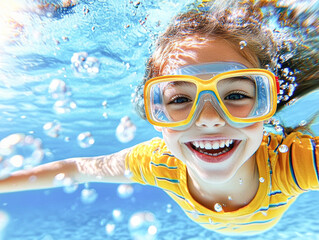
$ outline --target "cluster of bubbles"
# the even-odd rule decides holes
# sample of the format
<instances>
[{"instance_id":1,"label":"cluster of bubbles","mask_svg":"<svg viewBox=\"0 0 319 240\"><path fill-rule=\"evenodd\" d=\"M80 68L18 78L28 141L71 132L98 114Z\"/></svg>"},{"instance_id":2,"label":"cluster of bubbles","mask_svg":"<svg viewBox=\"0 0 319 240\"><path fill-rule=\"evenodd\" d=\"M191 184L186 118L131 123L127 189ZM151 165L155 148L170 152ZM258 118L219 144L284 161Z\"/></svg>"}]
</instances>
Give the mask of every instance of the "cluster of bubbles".
<instances>
[{"instance_id":1,"label":"cluster of bubbles","mask_svg":"<svg viewBox=\"0 0 319 240\"><path fill-rule=\"evenodd\" d=\"M280 151L278 152L285 153L289 151L289 150L288 146L287 146L283 144L281 144L278 149Z\"/></svg>"},{"instance_id":2,"label":"cluster of bubbles","mask_svg":"<svg viewBox=\"0 0 319 240\"><path fill-rule=\"evenodd\" d=\"M100 64L98 59L94 57L89 56L87 52L77 52L79 53L74 53L71 59L72 66L76 73L81 74L88 74L90 75L99 73L100 69Z\"/></svg>"},{"instance_id":3,"label":"cluster of bubbles","mask_svg":"<svg viewBox=\"0 0 319 240\"><path fill-rule=\"evenodd\" d=\"M119 197L123 199L125 199L129 198L133 195L134 189L132 186L133 185L127 184L122 184L118 186L117 191Z\"/></svg>"},{"instance_id":4,"label":"cluster of bubbles","mask_svg":"<svg viewBox=\"0 0 319 240\"><path fill-rule=\"evenodd\" d=\"M95 202L98 196L98 194L95 189L87 187L85 188L81 191L81 199L82 203L87 204L91 204Z\"/></svg>"},{"instance_id":5,"label":"cluster of bubbles","mask_svg":"<svg viewBox=\"0 0 319 240\"><path fill-rule=\"evenodd\" d=\"M288 102L287 101L292 97L297 86L296 79L294 71L293 71L287 67L286 68L282 68L281 64L279 62L276 67L277 69L277 75L281 77L279 80L278 79L280 88L279 93L277 97L277 103L279 103L282 101Z\"/></svg>"},{"instance_id":6,"label":"cluster of bubbles","mask_svg":"<svg viewBox=\"0 0 319 240\"><path fill-rule=\"evenodd\" d=\"M105 226L105 231L108 236L113 236L115 233L116 227L116 223L121 223L123 221L124 217L122 211L119 209L115 209L112 211L112 215L113 221L111 221L106 224L105 225L106 219L104 219L101 221L101 225Z\"/></svg>"},{"instance_id":7,"label":"cluster of bubbles","mask_svg":"<svg viewBox=\"0 0 319 240\"><path fill-rule=\"evenodd\" d=\"M128 116L124 116L121 120L119 125L117 126L116 131L116 136L119 141L123 143L126 143L134 139L136 130L136 126L134 124Z\"/></svg>"},{"instance_id":8,"label":"cluster of bubbles","mask_svg":"<svg viewBox=\"0 0 319 240\"><path fill-rule=\"evenodd\" d=\"M18 134L13 134L6 137L0 141L0 179L8 176L12 172L22 168L26 169L38 165L42 160L44 156L44 152L42 148L42 144L40 139L34 138L33 136L16 133Z\"/></svg>"},{"instance_id":9,"label":"cluster of bubbles","mask_svg":"<svg viewBox=\"0 0 319 240\"><path fill-rule=\"evenodd\" d=\"M243 40L239 42L240 47L241 51L243 49L247 46L247 42Z\"/></svg>"},{"instance_id":10,"label":"cluster of bubbles","mask_svg":"<svg viewBox=\"0 0 319 240\"><path fill-rule=\"evenodd\" d=\"M63 173L60 173L56 175L53 182L56 187L63 187L64 192L67 193L71 193L75 192L78 188L78 185L72 178L68 177Z\"/></svg>"},{"instance_id":11,"label":"cluster of bubbles","mask_svg":"<svg viewBox=\"0 0 319 240\"><path fill-rule=\"evenodd\" d=\"M132 215L129 221L129 229L131 236L134 240L153 240L156 238L159 226L159 222L156 219L154 215L150 212L144 211L146 212L139 212Z\"/></svg>"},{"instance_id":12,"label":"cluster of bubbles","mask_svg":"<svg viewBox=\"0 0 319 240\"><path fill-rule=\"evenodd\" d=\"M217 212L222 212L223 210L223 209L220 203L216 203L214 206L214 210Z\"/></svg>"},{"instance_id":13,"label":"cluster of bubbles","mask_svg":"<svg viewBox=\"0 0 319 240\"><path fill-rule=\"evenodd\" d=\"M55 120L51 122L47 122L47 123L43 125L43 130L46 135L50 137L56 138L60 136L61 124L59 121Z\"/></svg>"},{"instance_id":14,"label":"cluster of bubbles","mask_svg":"<svg viewBox=\"0 0 319 240\"><path fill-rule=\"evenodd\" d=\"M274 130L278 133L282 133L282 134L284 133L284 129L281 124L279 120L275 118L270 118L272 119L267 119L269 120L265 121L265 124L273 126ZM268 135L268 132L266 131L264 131L264 135Z\"/></svg>"},{"instance_id":15,"label":"cluster of bubbles","mask_svg":"<svg viewBox=\"0 0 319 240\"><path fill-rule=\"evenodd\" d=\"M129 218L128 227L132 240L152 240L156 239L156 238L160 225L153 213L146 211L141 212L136 212ZM112 220L108 221L108 223L106 219L102 219L100 223L102 227L104 225L106 235L110 237L116 234L117 227L117 223L122 223L124 218L122 211L119 209L114 209L112 212Z\"/></svg>"},{"instance_id":16,"label":"cluster of bubbles","mask_svg":"<svg viewBox=\"0 0 319 240\"><path fill-rule=\"evenodd\" d=\"M108 105L107 101L105 99L102 103L103 108L106 109ZM106 120L108 117L108 115L106 111L104 111L102 115Z\"/></svg>"},{"instance_id":17,"label":"cluster of bubbles","mask_svg":"<svg viewBox=\"0 0 319 240\"><path fill-rule=\"evenodd\" d=\"M93 145L95 141L95 140L91 133L89 132L83 132L78 135L77 139L79 146L83 148L87 148Z\"/></svg>"},{"instance_id":18,"label":"cluster of bubbles","mask_svg":"<svg viewBox=\"0 0 319 240\"><path fill-rule=\"evenodd\" d=\"M166 207L166 211L167 213L171 213L172 211L172 205L171 204L167 204Z\"/></svg>"},{"instance_id":19,"label":"cluster of bubbles","mask_svg":"<svg viewBox=\"0 0 319 240\"><path fill-rule=\"evenodd\" d=\"M68 113L76 108L76 104L71 98L71 91L70 89L63 80L57 79L53 79L50 84L49 86L49 90L48 91L52 98L56 100L53 107L54 111L58 114Z\"/></svg>"}]
</instances>

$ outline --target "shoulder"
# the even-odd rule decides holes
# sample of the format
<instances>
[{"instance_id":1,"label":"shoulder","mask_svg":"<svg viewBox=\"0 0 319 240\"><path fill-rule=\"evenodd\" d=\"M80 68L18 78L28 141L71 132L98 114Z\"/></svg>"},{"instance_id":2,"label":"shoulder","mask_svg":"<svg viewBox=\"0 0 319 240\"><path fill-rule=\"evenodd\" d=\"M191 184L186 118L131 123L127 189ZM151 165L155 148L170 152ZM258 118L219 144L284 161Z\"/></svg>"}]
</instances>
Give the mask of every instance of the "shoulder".
<instances>
[{"instance_id":1,"label":"shoulder","mask_svg":"<svg viewBox=\"0 0 319 240\"><path fill-rule=\"evenodd\" d=\"M300 132L294 132L284 137L282 135L270 133L269 134L264 136L261 145L265 147L270 151L281 152L279 153L284 153L290 150L291 147L297 147L301 148L308 147L314 147L318 146L319 142L319 137L313 137L309 135L304 134Z\"/></svg>"},{"instance_id":2,"label":"shoulder","mask_svg":"<svg viewBox=\"0 0 319 240\"><path fill-rule=\"evenodd\" d=\"M318 162L319 156L319 138L303 134L300 132L294 132L285 137L274 134L270 134L264 137L261 149L265 150L264 153L270 162L274 180L273 184L277 185L280 190L289 195L297 195L308 190L316 189L318 188L319 176Z\"/></svg>"},{"instance_id":3,"label":"shoulder","mask_svg":"<svg viewBox=\"0 0 319 240\"><path fill-rule=\"evenodd\" d=\"M165 142L160 138L154 138L150 140L136 145L133 147L131 149L128 155L132 156L132 157L141 155L146 156L146 155L150 156L152 155L159 150L166 149L167 149Z\"/></svg>"},{"instance_id":4,"label":"shoulder","mask_svg":"<svg viewBox=\"0 0 319 240\"><path fill-rule=\"evenodd\" d=\"M136 182L144 184L155 185L162 188L166 189L170 189L173 187L171 185L178 183L178 179L181 163L178 159L176 159L168 149L165 143L161 138L155 138L149 141L139 144L132 148L130 152L127 154L126 161L126 169L129 170L132 175L131 179Z\"/></svg>"}]
</instances>

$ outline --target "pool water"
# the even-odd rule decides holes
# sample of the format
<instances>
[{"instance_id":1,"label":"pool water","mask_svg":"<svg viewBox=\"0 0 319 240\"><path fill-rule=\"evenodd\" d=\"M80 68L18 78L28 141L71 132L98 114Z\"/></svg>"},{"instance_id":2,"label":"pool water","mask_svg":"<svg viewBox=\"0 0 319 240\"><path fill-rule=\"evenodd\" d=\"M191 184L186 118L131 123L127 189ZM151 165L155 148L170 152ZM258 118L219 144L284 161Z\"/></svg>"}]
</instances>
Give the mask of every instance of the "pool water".
<instances>
[{"instance_id":1,"label":"pool water","mask_svg":"<svg viewBox=\"0 0 319 240\"><path fill-rule=\"evenodd\" d=\"M17 1L7 4L0 3L0 45L0 140L12 135L21 142L28 143L28 149L20 146L15 150L23 152L24 160L37 157L43 163L80 156L93 156L109 154L134 145L160 135L150 124L140 119L134 111L131 102L134 89L142 78L145 68L145 62L152 49L152 44L159 32L163 31L173 16L198 1L176 1L170 0L148 1L87 0L71 1L69 7L61 7L63 1ZM66 187L42 190L0 194L0 240L88 240L117 239L124 240L139 236L144 239L191 240L238 239L295 239L312 240L319 239L319 221L318 192L309 192L302 195L284 215L280 222L271 230L253 237L228 237L204 229L190 220L175 203L160 189L134 184L130 187L125 185L92 183L78 186L71 184ZM319 91L315 91L286 108L276 116L280 121L292 127L309 118L318 111ZM135 229L130 222L134 216L142 216L149 231L145 233L144 228ZM319 125L316 121L311 128L315 134L319 134ZM22 166L18 158L14 166L7 171L13 171ZM4 174L5 170L1 164L0 174ZM313 6L318 13L318 6L314 2ZM29 165L38 164L31 161Z\"/></svg>"}]
</instances>

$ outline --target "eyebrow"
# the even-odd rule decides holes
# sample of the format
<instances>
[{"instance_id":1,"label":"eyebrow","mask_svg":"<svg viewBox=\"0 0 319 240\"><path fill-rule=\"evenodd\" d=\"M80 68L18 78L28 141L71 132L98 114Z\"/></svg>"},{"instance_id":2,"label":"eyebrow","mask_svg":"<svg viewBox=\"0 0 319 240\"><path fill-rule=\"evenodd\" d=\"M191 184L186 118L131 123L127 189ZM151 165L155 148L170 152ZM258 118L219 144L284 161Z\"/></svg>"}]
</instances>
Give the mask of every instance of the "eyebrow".
<instances>
[{"instance_id":1,"label":"eyebrow","mask_svg":"<svg viewBox=\"0 0 319 240\"><path fill-rule=\"evenodd\" d=\"M250 82L251 85L255 87L256 87L256 85L255 80L249 77L240 76L238 77L234 77L228 78L226 79L231 81L230 82L228 81L224 82L226 81L223 82L222 80L222 84L228 85L232 84L236 82L246 81L247 83L247 81Z\"/></svg>"},{"instance_id":2,"label":"eyebrow","mask_svg":"<svg viewBox=\"0 0 319 240\"><path fill-rule=\"evenodd\" d=\"M161 87L164 95L166 90L167 91L171 89L174 87L180 87L187 86L185 87L189 86L193 87L194 85L193 83L184 81L175 81L171 82L167 84L166 85ZM171 88L170 87L171 85Z\"/></svg>"},{"instance_id":3,"label":"eyebrow","mask_svg":"<svg viewBox=\"0 0 319 240\"><path fill-rule=\"evenodd\" d=\"M194 86L194 84L190 82L184 81L171 81L173 82L168 82L167 84L162 86L162 89L165 91L166 88L173 85L174 86Z\"/></svg>"}]
</instances>

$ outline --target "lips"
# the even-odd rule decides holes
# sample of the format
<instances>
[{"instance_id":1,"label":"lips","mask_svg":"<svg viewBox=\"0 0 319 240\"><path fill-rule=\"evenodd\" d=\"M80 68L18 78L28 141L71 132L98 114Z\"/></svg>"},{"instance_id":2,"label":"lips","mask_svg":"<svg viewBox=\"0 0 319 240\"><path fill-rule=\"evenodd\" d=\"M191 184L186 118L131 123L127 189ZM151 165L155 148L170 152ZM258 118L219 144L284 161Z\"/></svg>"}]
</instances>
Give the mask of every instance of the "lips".
<instances>
[{"instance_id":1,"label":"lips","mask_svg":"<svg viewBox=\"0 0 319 240\"><path fill-rule=\"evenodd\" d=\"M196 157L203 161L211 163L215 163L222 162L230 158L236 149L240 142L239 140L229 139L219 139L217 140L201 140L193 141L186 143L186 145Z\"/></svg>"}]
</instances>

